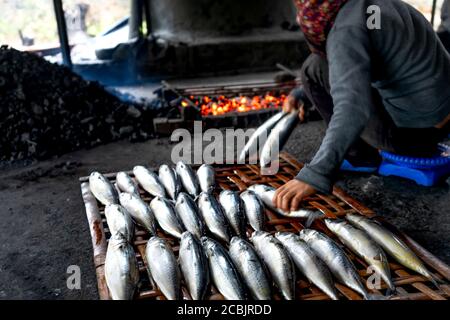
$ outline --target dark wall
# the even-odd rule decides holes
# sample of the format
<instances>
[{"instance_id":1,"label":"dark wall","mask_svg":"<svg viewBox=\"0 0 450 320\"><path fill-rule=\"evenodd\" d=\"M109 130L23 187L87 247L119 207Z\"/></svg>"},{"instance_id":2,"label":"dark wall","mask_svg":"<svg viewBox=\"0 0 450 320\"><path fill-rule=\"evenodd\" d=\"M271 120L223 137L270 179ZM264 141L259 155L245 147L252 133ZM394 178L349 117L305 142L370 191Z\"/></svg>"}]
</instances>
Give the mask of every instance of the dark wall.
<instances>
[{"instance_id":1,"label":"dark wall","mask_svg":"<svg viewBox=\"0 0 450 320\"><path fill-rule=\"evenodd\" d=\"M224 36L237 35L247 33L253 29L281 29L281 25L287 23L295 24L295 8L292 0L149 0L151 4L152 22L152 27L155 34L171 34L175 35L192 33L196 34L212 36Z\"/></svg>"}]
</instances>

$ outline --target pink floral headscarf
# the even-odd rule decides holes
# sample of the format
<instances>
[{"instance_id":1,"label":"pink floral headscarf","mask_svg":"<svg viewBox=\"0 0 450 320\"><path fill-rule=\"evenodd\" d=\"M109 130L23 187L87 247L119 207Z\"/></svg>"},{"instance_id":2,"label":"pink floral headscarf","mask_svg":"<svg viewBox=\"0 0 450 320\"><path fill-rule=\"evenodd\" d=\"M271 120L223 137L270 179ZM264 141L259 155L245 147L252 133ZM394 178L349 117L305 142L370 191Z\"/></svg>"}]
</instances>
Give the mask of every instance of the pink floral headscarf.
<instances>
[{"instance_id":1,"label":"pink floral headscarf","mask_svg":"<svg viewBox=\"0 0 450 320\"><path fill-rule=\"evenodd\" d=\"M322 55L326 55L326 42L328 34L334 24L337 15L343 6L348 0L294 0L296 6L298 11L297 20L305 36L312 51Z\"/></svg>"}]
</instances>

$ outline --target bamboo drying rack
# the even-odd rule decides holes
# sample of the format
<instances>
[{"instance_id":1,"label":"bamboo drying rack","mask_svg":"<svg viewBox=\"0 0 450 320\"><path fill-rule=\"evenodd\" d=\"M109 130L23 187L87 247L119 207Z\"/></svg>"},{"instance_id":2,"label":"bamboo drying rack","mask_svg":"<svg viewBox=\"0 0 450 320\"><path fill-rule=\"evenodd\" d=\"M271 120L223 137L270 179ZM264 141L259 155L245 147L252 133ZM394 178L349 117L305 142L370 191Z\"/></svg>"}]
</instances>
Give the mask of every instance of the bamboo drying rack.
<instances>
[{"instance_id":1,"label":"bamboo drying rack","mask_svg":"<svg viewBox=\"0 0 450 320\"><path fill-rule=\"evenodd\" d=\"M372 218L377 219L403 239L408 245L425 263L434 274L446 284L440 285L439 291L427 278L410 271L389 259L393 280L398 289L396 295L391 297L392 300L446 300L450 298L450 268L444 263L430 253L409 237L378 217L374 212L347 195L340 188L334 188L333 195L318 194L305 200L304 204L306 208L317 209L323 212L326 217L334 218L343 216L348 213L357 213ZM255 165L233 165L215 166L217 186L217 191L224 189L242 191L254 184L267 184L276 188L289 181L295 176L303 166L288 154L282 153L280 159L280 171L274 176L261 176L259 167ZM103 300L109 300L110 296L105 280L104 265L107 248L107 242L110 235L104 214L104 206L97 201L89 189L88 177L81 177L80 183L92 240L94 261L97 277L99 297ZM164 300L163 296L157 288L153 288L146 272L145 249L149 234L137 226L133 245L135 250L140 272L140 285L135 299L149 299ZM280 217L266 209L267 220L266 230L270 232L284 231L297 232L303 229L302 220ZM327 296L303 277L297 277L296 298L300 300L329 300ZM353 262L364 280L368 278L366 263L345 248L346 252ZM335 284L343 299L354 300L362 300L361 296L352 290L340 284ZM180 245L178 240L159 231L159 236L169 241L176 256ZM311 227L323 232L334 238L325 225L322 220L316 220ZM207 298L211 300L223 300L223 296L212 286ZM182 286L183 298L188 300L192 299L183 283ZM141 190L142 199L148 203L151 199L150 195ZM383 281L381 291L372 291L376 294L385 294L387 289ZM110 181L114 183L116 173L104 174ZM280 295L275 289L273 299L280 299ZM248 236L253 231L248 225Z\"/></svg>"}]
</instances>

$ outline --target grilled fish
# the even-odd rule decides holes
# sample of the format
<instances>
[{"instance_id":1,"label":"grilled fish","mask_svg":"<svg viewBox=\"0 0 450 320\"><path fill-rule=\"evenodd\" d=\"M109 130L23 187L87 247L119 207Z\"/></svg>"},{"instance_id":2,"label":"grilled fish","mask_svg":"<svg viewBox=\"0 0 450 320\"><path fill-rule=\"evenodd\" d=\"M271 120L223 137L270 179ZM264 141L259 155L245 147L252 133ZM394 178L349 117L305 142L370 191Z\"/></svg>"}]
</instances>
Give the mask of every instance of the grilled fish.
<instances>
[{"instance_id":1,"label":"grilled fish","mask_svg":"<svg viewBox=\"0 0 450 320\"><path fill-rule=\"evenodd\" d=\"M229 254L240 274L243 280L247 286L253 298L257 300L271 300L271 285L269 281L262 262L258 256L255 250L250 243L238 237L232 237Z\"/></svg>"},{"instance_id":2,"label":"grilled fish","mask_svg":"<svg viewBox=\"0 0 450 320\"><path fill-rule=\"evenodd\" d=\"M125 208L120 205L116 204L112 204L105 207L105 214L109 230L112 236L118 236L120 235L129 242L131 243L134 235L134 225L129 212Z\"/></svg>"},{"instance_id":3,"label":"grilled fish","mask_svg":"<svg viewBox=\"0 0 450 320\"><path fill-rule=\"evenodd\" d=\"M143 189L155 197L166 197L166 193L164 187L160 181L158 176L153 172L146 168L142 166L136 166L133 170L136 179Z\"/></svg>"},{"instance_id":4,"label":"grilled fish","mask_svg":"<svg viewBox=\"0 0 450 320\"><path fill-rule=\"evenodd\" d=\"M240 194L240 196L243 202L244 207L244 211L247 219L252 228L256 231L261 231L264 229L266 216L265 215L265 209L263 204L258 196L252 191L248 190Z\"/></svg>"},{"instance_id":5,"label":"grilled fish","mask_svg":"<svg viewBox=\"0 0 450 320\"><path fill-rule=\"evenodd\" d=\"M146 248L146 258L149 274L165 297L169 300L179 300L181 291L181 277L177 262L172 249L166 241L157 237L153 237L149 239Z\"/></svg>"},{"instance_id":6,"label":"grilled fish","mask_svg":"<svg viewBox=\"0 0 450 320\"><path fill-rule=\"evenodd\" d=\"M272 162L279 159L279 153L283 148L299 121L299 112L295 111L282 118L276 125L271 132L261 152L260 163L261 168L265 168L269 166Z\"/></svg>"},{"instance_id":7,"label":"grilled fish","mask_svg":"<svg viewBox=\"0 0 450 320\"><path fill-rule=\"evenodd\" d=\"M118 194L116 190L109 180L104 177L101 173L97 172L92 172L89 178L89 183L90 189L95 198L99 201L104 205L114 204L118 204Z\"/></svg>"},{"instance_id":8,"label":"grilled fish","mask_svg":"<svg viewBox=\"0 0 450 320\"><path fill-rule=\"evenodd\" d=\"M314 252L328 267L337 280L359 293L366 299L370 299L367 291L364 286L360 277L354 265L337 243L326 235L314 230L309 229L305 229L300 232L300 238L306 242Z\"/></svg>"},{"instance_id":9,"label":"grilled fish","mask_svg":"<svg viewBox=\"0 0 450 320\"><path fill-rule=\"evenodd\" d=\"M154 214L149 207L142 199L135 195L130 193L121 193L119 196L120 203L127 211L131 216L135 222L139 225L143 227L152 235L156 235L156 220Z\"/></svg>"},{"instance_id":10,"label":"grilled fish","mask_svg":"<svg viewBox=\"0 0 450 320\"><path fill-rule=\"evenodd\" d=\"M259 153L263 147L267 140L271 131L276 125L287 113L281 112L275 115L269 119L255 131L255 133L251 136L249 140L240 154L238 163L244 163L248 157L251 160L257 159Z\"/></svg>"},{"instance_id":11,"label":"grilled fish","mask_svg":"<svg viewBox=\"0 0 450 320\"><path fill-rule=\"evenodd\" d=\"M252 236L251 239L259 256L267 266L274 281L281 293L286 300L293 300L295 297L295 288L296 278L294 265L288 253L285 249L281 242L267 232L259 231L255 231Z\"/></svg>"},{"instance_id":12,"label":"grilled fish","mask_svg":"<svg viewBox=\"0 0 450 320\"><path fill-rule=\"evenodd\" d=\"M215 187L215 171L213 167L209 165L203 164L197 171L198 180L199 182L200 188L202 192L211 193L214 191Z\"/></svg>"},{"instance_id":13,"label":"grilled fish","mask_svg":"<svg viewBox=\"0 0 450 320\"><path fill-rule=\"evenodd\" d=\"M273 200L275 196L276 189L272 187L264 185L253 185L247 189L254 192L255 192L264 204L266 207L283 216L290 218L304 218L308 219L307 225L310 225L313 220L323 215L321 212L307 209L300 209L296 211L286 212L280 209L275 207L273 203Z\"/></svg>"},{"instance_id":14,"label":"grilled fish","mask_svg":"<svg viewBox=\"0 0 450 320\"><path fill-rule=\"evenodd\" d=\"M197 177L191 166L181 161L179 161L176 166L176 170L177 174L180 178L183 186L187 193L191 195L193 198L197 198L200 192L200 188Z\"/></svg>"},{"instance_id":15,"label":"grilled fish","mask_svg":"<svg viewBox=\"0 0 450 320\"><path fill-rule=\"evenodd\" d=\"M238 193L229 190L225 190L220 193L219 199L220 203L229 222L235 234L241 237L246 237L246 222L244 209L243 204L240 198Z\"/></svg>"},{"instance_id":16,"label":"grilled fish","mask_svg":"<svg viewBox=\"0 0 450 320\"><path fill-rule=\"evenodd\" d=\"M306 243L299 238L296 234L285 232L279 232L274 236L284 245L300 272L327 295L333 300L338 300L338 294L334 285L331 273L323 261L319 259Z\"/></svg>"},{"instance_id":17,"label":"grilled fish","mask_svg":"<svg viewBox=\"0 0 450 320\"><path fill-rule=\"evenodd\" d=\"M170 201L164 198L156 197L151 201L150 205L151 209L155 215L157 221L161 228L167 233L179 239L184 230L184 229L177 216L173 205Z\"/></svg>"},{"instance_id":18,"label":"grilled fish","mask_svg":"<svg viewBox=\"0 0 450 320\"><path fill-rule=\"evenodd\" d=\"M385 254L381 247L377 243L372 240L368 234L360 229L356 228L344 220L336 220L326 219L325 223L329 230L333 232L342 242L346 246L363 259L378 273L392 291L395 291L395 286L392 280L389 264Z\"/></svg>"},{"instance_id":19,"label":"grilled fish","mask_svg":"<svg viewBox=\"0 0 450 320\"><path fill-rule=\"evenodd\" d=\"M190 294L193 300L203 300L207 292L209 280L209 271L207 259L200 241L192 234L188 232L184 232L181 238L179 254L179 259L181 270L184 276L185 281Z\"/></svg>"},{"instance_id":20,"label":"grilled fish","mask_svg":"<svg viewBox=\"0 0 450 320\"><path fill-rule=\"evenodd\" d=\"M426 277L436 284L435 278L433 276L428 270L423 263L407 245L394 234L377 222L357 214L347 214L346 219L352 224L362 229L390 255L399 263L404 266Z\"/></svg>"},{"instance_id":21,"label":"grilled fish","mask_svg":"<svg viewBox=\"0 0 450 320\"><path fill-rule=\"evenodd\" d=\"M218 242L204 236L201 241L209 263L209 267L211 278L217 289L227 300L246 300L246 293L238 272L227 252Z\"/></svg>"},{"instance_id":22,"label":"grilled fish","mask_svg":"<svg viewBox=\"0 0 450 320\"><path fill-rule=\"evenodd\" d=\"M205 222L207 227L212 234L222 241L229 242L231 238L230 234L229 225L228 221L225 215L221 206L213 195L205 193L201 193L198 202L199 209L202 217Z\"/></svg>"},{"instance_id":23,"label":"grilled fish","mask_svg":"<svg viewBox=\"0 0 450 320\"><path fill-rule=\"evenodd\" d=\"M105 278L112 300L130 300L133 298L139 279L139 273L135 253L133 247L121 236L114 236L109 239L105 262Z\"/></svg>"},{"instance_id":24,"label":"grilled fish","mask_svg":"<svg viewBox=\"0 0 450 320\"><path fill-rule=\"evenodd\" d=\"M178 177L174 169L167 165L161 165L159 169L159 179L163 186L164 186L167 193L171 198L171 199L176 200L180 192L182 187Z\"/></svg>"},{"instance_id":25,"label":"grilled fish","mask_svg":"<svg viewBox=\"0 0 450 320\"><path fill-rule=\"evenodd\" d=\"M140 194L138 186L136 182L125 172L118 172L116 176L116 183L120 191L123 192L135 195L135 196L140 197Z\"/></svg>"},{"instance_id":26,"label":"grilled fish","mask_svg":"<svg viewBox=\"0 0 450 320\"><path fill-rule=\"evenodd\" d=\"M176 212L179 219L182 223L186 230L190 232L199 239L204 235L205 231L205 227L203 221L200 216L199 210L196 203L194 201L188 194L182 192L179 195L175 207Z\"/></svg>"}]
</instances>

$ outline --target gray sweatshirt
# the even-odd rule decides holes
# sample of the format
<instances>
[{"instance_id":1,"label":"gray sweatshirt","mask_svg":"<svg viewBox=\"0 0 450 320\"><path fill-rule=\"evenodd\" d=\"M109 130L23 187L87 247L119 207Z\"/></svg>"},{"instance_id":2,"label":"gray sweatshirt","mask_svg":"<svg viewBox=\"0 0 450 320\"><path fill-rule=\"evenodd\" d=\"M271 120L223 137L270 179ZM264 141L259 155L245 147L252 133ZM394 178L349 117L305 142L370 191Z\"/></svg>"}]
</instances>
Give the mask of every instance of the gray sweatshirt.
<instances>
[{"instance_id":1,"label":"gray sweatshirt","mask_svg":"<svg viewBox=\"0 0 450 320\"><path fill-rule=\"evenodd\" d=\"M349 0L340 11L327 40L327 57L329 64L331 94L334 102L334 113L321 146L311 163L305 166L298 175L296 179L306 182L319 191L326 193L331 193L335 177L349 147L360 136L371 116L376 111L371 88L377 89L383 100L384 106L398 127L419 128L433 127L443 121L450 112L450 58L427 20L414 8L399 0ZM367 26L367 8L372 5L377 5L381 10L381 30L370 30Z\"/></svg>"}]
</instances>

